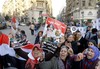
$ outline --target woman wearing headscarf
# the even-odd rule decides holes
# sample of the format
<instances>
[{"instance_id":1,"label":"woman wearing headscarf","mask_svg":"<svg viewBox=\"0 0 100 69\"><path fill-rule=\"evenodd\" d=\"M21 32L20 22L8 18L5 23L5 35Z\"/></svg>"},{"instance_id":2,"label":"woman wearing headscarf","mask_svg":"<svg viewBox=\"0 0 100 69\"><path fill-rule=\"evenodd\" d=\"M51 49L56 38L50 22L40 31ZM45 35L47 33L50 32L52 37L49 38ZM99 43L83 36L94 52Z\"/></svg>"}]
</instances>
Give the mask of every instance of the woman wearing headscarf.
<instances>
[{"instance_id":1,"label":"woman wearing headscarf","mask_svg":"<svg viewBox=\"0 0 100 69\"><path fill-rule=\"evenodd\" d=\"M42 49L40 48L40 44L35 44L33 48L32 52L29 53L28 56L29 57L26 63L25 68L26 69L34 69L38 68L39 61L42 54Z\"/></svg>"},{"instance_id":2,"label":"woman wearing headscarf","mask_svg":"<svg viewBox=\"0 0 100 69\"><path fill-rule=\"evenodd\" d=\"M26 59L27 63L26 61L26 66L24 65L26 69L32 69L37 68L35 69L40 69L38 65L40 65L38 64L44 60L47 61L49 61L54 55L55 50L56 52L57 46L52 45L54 44L49 43L47 44L42 48L40 48L40 44L36 44L34 45L31 53L29 53L29 54L24 51L20 48L16 48L14 49L16 53L17 54L23 58ZM40 50L43 49L43 51ZM44 53L45 55L46 56L43 55ZM36 48L36 49L35 50L35 48ZM45 50L45 51L44 52L44 50ZM46 52L47 51L49 52ZM40 57L40 55L41 55L41 56ZM38 60L39 59L41 60ZM19 69L20 69L20 68L19 67ZM22 68L21 67L21 69L22 69Z\"/></svg>"},{"instance_id":3,"label":"woman wearing headscarf","mask_svg":"<svg viewBox=\"0 0 100 69\"><path fill-rule=\"evenodd\" d=\"M81 69L100 69L100 60L98 58L100 54L99 49L95 46L89 46L87 54L85 56L82 54L79 56L77 56L81 59L78 60L82 60L81 65ZM80 58L80 57L81 57L82 58Z\"/></svg>"}]
</instances>

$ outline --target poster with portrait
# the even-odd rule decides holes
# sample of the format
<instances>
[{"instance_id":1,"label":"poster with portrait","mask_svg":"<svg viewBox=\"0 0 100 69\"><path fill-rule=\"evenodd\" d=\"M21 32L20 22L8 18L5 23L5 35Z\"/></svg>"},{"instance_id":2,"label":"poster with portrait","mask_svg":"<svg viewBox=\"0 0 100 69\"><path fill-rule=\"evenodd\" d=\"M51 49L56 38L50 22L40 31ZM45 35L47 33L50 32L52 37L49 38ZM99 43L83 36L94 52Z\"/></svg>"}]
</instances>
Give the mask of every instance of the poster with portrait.
<instances>
[{"instance_id":1,"label":"poster with portrait","mask_svg":"<svg viewBox=\"0 0 100 69\"><path fill-rule=\"evenodd\" d=\"M64 36L64 35L66 31L67 26L63 23L55 19L51 18L47 18L46 22L43 33L43 36L49 37L53 37L52 38L59 41L59 38L63 36Z\"/></svg>"}]
</instances>

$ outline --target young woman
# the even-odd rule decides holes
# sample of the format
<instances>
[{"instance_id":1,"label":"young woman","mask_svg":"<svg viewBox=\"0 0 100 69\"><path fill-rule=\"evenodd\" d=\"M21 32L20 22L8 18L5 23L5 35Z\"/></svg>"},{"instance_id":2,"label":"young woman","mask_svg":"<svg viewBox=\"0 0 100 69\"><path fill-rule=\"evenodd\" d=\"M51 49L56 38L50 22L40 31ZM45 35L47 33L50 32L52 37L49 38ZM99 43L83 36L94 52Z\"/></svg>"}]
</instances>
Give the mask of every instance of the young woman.
<instances>
[{"instance_id":1,"label":"young woman","mask_svg":"<svg viewBox=\"0 0 100 69\"><path fill-rule=\"evenodd\" d=\"M74 54L78 54L78 48L77 43L74 38L73 34L71 34L67 36L67 41L69 45L72 49L74 53ZM80 69L79 66L80 62L78 62L74 61L72 67L72 69Z\"/></svg>"},{"instance_id":2,"label":"young woman","mask_svg":"<svg viewBox=\"0 0 100 69\"><path fill-rule=\"evenodd\" d=\"M41 49L39 44L35 44L35 46L33 48L32 52L28 54L29 59L28 60L26 63L25 68L26 69L34 69L38 68L37 64L39 64L39 61L42 54L42 49Z\"/></svg>"},{"instance_id":3,"label":"young woman","mask_svg":"<svg viewBox=\"0 0 100 69\"><path fill-rule=\"evenodd\" d=\"M74 36L71 34L67 36L67 39L68 43L71 43L71 47L73 50L75 55L76 54L78 53L78 48L77 43L74 39Z\"/></svg>"},{"instance_id":4,"label":"young woman","mask_svg":"<svg viewBox=\"0 0 100 69\"><path fill-rule=\"evenodd\" d=\"M34 45L35 44L40 44L41 39L43 34L43 31L39 31L38 35L36 37Z\"/></svg>"}]
</instances>

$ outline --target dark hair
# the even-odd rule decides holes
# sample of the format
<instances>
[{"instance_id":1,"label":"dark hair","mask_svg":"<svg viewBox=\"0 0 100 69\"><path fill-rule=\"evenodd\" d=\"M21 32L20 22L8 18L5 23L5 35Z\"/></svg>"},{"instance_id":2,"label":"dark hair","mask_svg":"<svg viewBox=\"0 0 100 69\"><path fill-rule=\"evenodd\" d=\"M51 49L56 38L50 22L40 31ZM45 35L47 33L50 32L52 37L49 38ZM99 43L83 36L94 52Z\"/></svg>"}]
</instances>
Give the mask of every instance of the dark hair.
<instances>
[{"instance_id":1,"label":"dark hair","mask_svg":"<svg viewBox=\"0 0 100 69\"><path fill-rule=\"evenodd\" d=\"M68 33L67 38L71 35L72 35L74 34L69 34Z\"/></svg>"},{"instance_id":2,"label":"dark hair","mask_svg":"<svg viewBox=\"0 0 100 69\"><path fill-rule=\"evenodd\" d=\"M92 33L96 33L97 31L96 27L95 29L94 27L92 30Z\"/></svg>"},{"instance_id":3,"label":"dark hair","mask_svg":"<svg viewBox=\"0 0 100 69\"><path fill-rule=\"evenodd\" d=\"M88 43L91 42L96 46L97 46L96 41L94 40L89 40Z\"/></svg>"},{"instance_id":4,"label":"dark hair","mask_svg":"<svg viewBox=\"0 0 100 69\"><path fill-rule=\"evenodd\" d=\"M39 31L37 36L39 37L39 33L42 33L43 35L43 31Z\"/></svg>"},{"instance_id":5,"label":"dark hair","mask_svg":"<svg viewBox=\"0 0 100 69\"><path fill-rule=\"evenodd\" d=\"M23 30L20 31L22 32L20 33L25 34L25 31Z\"/></svg>"}]
</instances>

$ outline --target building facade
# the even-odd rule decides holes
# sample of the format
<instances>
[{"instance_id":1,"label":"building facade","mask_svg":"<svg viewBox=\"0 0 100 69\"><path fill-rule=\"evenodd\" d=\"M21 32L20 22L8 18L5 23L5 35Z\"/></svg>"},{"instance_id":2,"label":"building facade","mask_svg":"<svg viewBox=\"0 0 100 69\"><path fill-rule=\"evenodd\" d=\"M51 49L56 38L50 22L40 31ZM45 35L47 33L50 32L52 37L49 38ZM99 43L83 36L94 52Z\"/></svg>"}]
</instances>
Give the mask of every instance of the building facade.
<instances>
[{"instance_id":1,"label":"building facade","mask_svg":"<svg viewBox=\"0 0 100 69\"><path fill-rule=\"evenodd\" d=\"M100 0L99 1L97 4L98 8L98 13L97 11L98 15L97 13L97 18L100 18Z\"/></svg>"},{"instance_id":2,"label":"building facade","mask_svg":"<svg viewBox=\"0 0 100 69\"><path fill-rule=\"evenodd\" d=\"M41 16L45 16L43 17L48 16L52 16L52 5L51 7L52 3L51 0L8 0L8 1L4 3L3 7L3 11L2 11L4 15L8 15L11 16L16 15L17 17L24 18L28 19L28 21L32 22L32 18L33 18L37 21L35 22L38 22L38 18Z\"/></svg>"},{"instance_id":3,"label":"building facade","mask_svg":"<svg viewBox=\"0 0 100 69\"><path fill-rule=\"evenodd\" d=\"M66 23L66 7L67 6L63 7L59 14L58 13L57 19L62 22Z\"/></svg>"},{"instance_id":4,"label":"building facade","mask_svg":"<svg viewBox=\"0 0 100 69\"><path fill-rule=\"evenodd\" d=\"M98 5L96 4L100 1L98 0L66 0L67 7L66 8L67 20L77 20L81 23L89 21L90 22L95 19L97 18L97 10L98 10L96 6Z\"/></svg>"}]
</instances>

